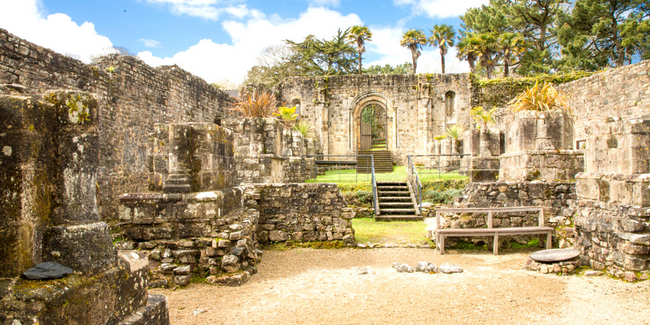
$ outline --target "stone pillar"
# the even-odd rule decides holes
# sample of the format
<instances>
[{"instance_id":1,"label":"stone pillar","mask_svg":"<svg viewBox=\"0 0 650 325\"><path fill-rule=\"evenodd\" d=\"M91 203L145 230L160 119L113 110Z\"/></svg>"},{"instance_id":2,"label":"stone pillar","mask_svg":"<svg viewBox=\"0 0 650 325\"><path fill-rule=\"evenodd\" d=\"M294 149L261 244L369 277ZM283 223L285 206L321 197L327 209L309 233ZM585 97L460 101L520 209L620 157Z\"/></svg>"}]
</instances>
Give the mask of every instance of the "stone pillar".
<instances>
[{"instance_id":1,"label":"stone pillar","mask_svg":"<svg viewBox=\"0 0 650 325\"><path fill-rule=\"evenodd\" d=\"M169 124L169 174L163 185L163 192L168 193L187 193L192 192L190 172L192 169L192 162L191 143L190 138L192 129L190 124Z\"/></svg>"},{"instance_id":2,"label":"stone pillar","mask_svg":"<svg viewBox=\"0 0 650 325\"><path fill-rule=\"evenodd\" d=\"M481 129L480 132L479 152L480 156L485 157L492 157L492 154L490 150L490 138L489 129L485 129L485 130Z\"/></svg>"},{"instance_id":3,"label":"stone pillar","mask_svg":"<svg viewBox=\"0 0 650 325\"><path fill-rule=\"evenodd\" d=\"M547 118L545 114L542 114L537 118L536 125L537 132L536 137L536 150L554 150L555 148L552 143L550 138L548 135L548 122Z\"/></svg>"}]
</instances>

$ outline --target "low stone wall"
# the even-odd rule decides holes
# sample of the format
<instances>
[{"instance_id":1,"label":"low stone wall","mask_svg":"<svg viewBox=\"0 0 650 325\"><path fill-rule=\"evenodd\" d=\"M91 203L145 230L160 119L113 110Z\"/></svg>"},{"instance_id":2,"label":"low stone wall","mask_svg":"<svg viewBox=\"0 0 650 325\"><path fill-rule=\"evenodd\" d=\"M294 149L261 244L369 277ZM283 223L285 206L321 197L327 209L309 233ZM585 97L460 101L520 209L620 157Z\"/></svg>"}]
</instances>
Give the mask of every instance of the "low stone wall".
<instances>
[{"instance_id":1,"label":"low stone wall","mask_svg":"<svg viewBox=\"0 0 650 325\"><path fill-rule=\"evenodd\" d=\"M347 208L346 202L340 193L336 184L297 184L258 184L246 186L245 205L249 208L257 209L260 213L260 220L257 234L260 242L297 241L323 241L342 240L349 244L354 242L354 231L351 226L351 220L355 214L352 208Z\"/></svg>"},{"instance_id":2,"label":"low stone wall","mask_svg":"<svg viewBox=\"0 0 650 325\"><path fill-rule=\"evenodd\" d=\"M584 166L583 153L579 151L567 150L536 150L509 154L505 154L500 157L499 181L509 182L526 180L527 181L539 180L556 181L567 181L575 179L575 175L583 170Z\"/></svg>"},{"instance_id":3,"label":"low stone wall","mask_svg":"<svg viewBox=\"0 0 650 325\"><path fill-rule=\"evenodd\" d=\"M647 258L650 254L650 207L641 208L586 200L574 201L572 208L578 211L573 218L575 222L578 247L581 251L581 260L583 264L588 265L598 270L606 269L609 274L622 278L630 277L626 272L650 272L650 262Z\"/></svg>"},{"instance_id":4,"label":"low stone wall","mask_svg":"<svg viewBox=\"0 0 650 325\"><path fill-rule=\"evenodd\" d=\"M553 242L561 248L573 247L575 240L575 232L573 226L572 214L576 211L570 206L576 199L575 182L550 182L535 181L531 182L505 182L469 183L463 192L463 198L459 205L466 207L506 207L529 206L544 206L549 208L544 210L545 224L556 228L553 236ZM443 228L470 228L485 227L487 215L478 213L476 214L452 214L444 217ZM538 225L537 213L511 213L513 214L494 215L493 227L522 227ZM516 236L511 239L523 244L534 237L528 236ZM490 245L490 241L486 238L473 237L466 240L474 242L482 241ZM454 246L454 238L450 238L449 245ZM505 246L509 237L504 237Z\"/></svg>"}]
</instances>

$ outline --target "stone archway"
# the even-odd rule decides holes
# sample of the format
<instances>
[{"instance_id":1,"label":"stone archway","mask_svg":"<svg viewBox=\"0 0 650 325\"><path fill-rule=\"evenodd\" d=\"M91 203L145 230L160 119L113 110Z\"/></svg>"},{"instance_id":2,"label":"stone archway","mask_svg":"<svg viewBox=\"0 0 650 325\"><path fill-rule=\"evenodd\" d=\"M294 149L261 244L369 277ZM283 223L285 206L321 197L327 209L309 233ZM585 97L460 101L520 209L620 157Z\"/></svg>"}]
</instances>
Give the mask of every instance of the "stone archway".
<instances>
[{"instance_id":1,"label":"stone archway","mask_svg":"<svg viewBox=\"0 0 650 325\"><path fill-rule=\"evenodd\" d=\"M385 112L385 123L383 123L386 140L387 149L391 150L395 148L395 125L394 121L396 120L394 107L391 99L387 95L380 91L367 91L355 97L351 104L351 115L350 117L352 121L351 125L352 127L350 136L350 148L352 152L357 152L361 147L361 134L362 114L365 107L372 106Z\"/></svg>"}]
</instances>

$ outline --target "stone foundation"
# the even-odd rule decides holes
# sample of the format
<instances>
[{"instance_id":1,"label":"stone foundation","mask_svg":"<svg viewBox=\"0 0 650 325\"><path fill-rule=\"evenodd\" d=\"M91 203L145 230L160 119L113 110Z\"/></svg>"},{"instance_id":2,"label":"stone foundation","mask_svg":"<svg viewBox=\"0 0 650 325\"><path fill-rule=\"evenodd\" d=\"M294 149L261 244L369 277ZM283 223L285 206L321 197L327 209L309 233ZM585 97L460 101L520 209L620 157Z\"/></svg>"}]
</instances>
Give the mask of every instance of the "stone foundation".
<instances>
[{"instance_id":1,"label":"stone foundation","mask_svg":"<svg viewBox=\"0 0 650 325\"><path fill-rule=\"evenodd\" d=\"M352 208L348 208L336 184L255 184L255 186L246 186L245 205L260 211L260 224L258 230L258 237L261 243L269 242L296 241L325 241L342 240L350 244L355 242L354 235L350 220L354 218L355 214Z\"/></svg>"},{"instance_id":2,"label":"stone foundation","mask_svg":"<svg viewBox=\"0 0 650 325\"><path fill-rule=\"evenodd\" d=\"M560 262L550 263L539 262L532 260L530 257L525 263L524 268L531 271L535 271L543 274L547 274L552 273L558 275L567 275L574 274L578 270L580 266L580 262L577 258L572 260Z\"/></svg>"}]
</instances>

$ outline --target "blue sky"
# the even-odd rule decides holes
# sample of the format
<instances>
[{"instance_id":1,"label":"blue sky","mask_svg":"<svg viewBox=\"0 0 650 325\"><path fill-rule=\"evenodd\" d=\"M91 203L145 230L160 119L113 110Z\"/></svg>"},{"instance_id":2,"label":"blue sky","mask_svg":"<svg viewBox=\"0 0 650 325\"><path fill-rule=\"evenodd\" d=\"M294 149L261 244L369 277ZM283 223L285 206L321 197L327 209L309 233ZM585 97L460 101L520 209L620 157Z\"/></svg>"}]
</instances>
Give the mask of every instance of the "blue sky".
<instances>
[{"instance_id":1,"label":"blue sky","mask_svg":"<svg viewBox=\"0 0 650 325\"><path fill-rule=\"evenodd\" d=\"M0 0L0 27L27 40L90 63L91 56L107 53L112 46L125 47L152 66L176 64L210 82L226 80L241 82L249 68L257 63L256 59L266 46L283 44L284 38L299 41L309 34L329 39L337 30L360 24L369 26L373 33L373 41L367 44L367 51L364 55L364 64L400 64L411 60L409 49L398 46L401 34L409 28L420 28L428 34L434 24L444 23L451 24L458 30L460 23L458 16L468 8L486 3L489 0L383 0L379 1L339 0L299 0L277 1L249 0ZM439 52L429 46L418 61L418 72L440 72ZM467 62L458 62L453 48L446 57L449 72L468 72Z\"/></svg>"}]
</instances>

